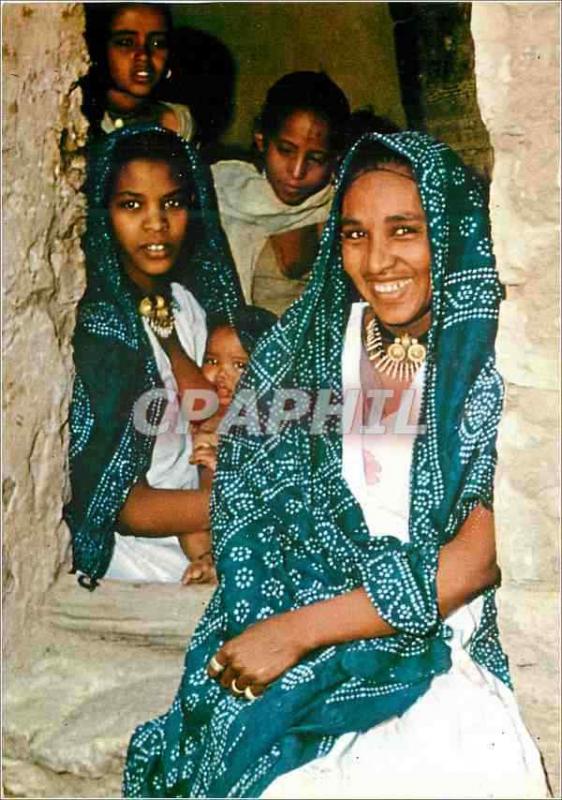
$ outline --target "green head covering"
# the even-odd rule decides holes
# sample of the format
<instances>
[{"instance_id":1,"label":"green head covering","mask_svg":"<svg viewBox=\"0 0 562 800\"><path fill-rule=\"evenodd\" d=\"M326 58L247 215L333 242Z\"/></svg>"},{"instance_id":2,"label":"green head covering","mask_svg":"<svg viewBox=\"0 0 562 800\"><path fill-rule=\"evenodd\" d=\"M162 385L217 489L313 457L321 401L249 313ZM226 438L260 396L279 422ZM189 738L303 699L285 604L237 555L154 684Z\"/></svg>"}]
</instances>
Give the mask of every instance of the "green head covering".
<instances>
[{"instance_id":1,"label":"green head covering","mask_svg":"<svg viewBox=\"0 0 562 800\"><path fill-rule=\"evenodd\" d=\"M272 326L277 320L276 315L266 309L256 306L247 305L238 307L223 313L210 314L207 318L207 324L208 336L210 337L214 330L223 327L230 327L234 329L247 355L251 356L258 341Z\"/></svg>"},{"instance_id":2,"label":"green head covering","mask_svg":"<svg viewBox=\"0 0 562 800\"><path fill-rule=\"evenodd\" d=\"M193 194L187 238L189 246L169 277L190 289L207 313L225 311L243 302L237 275L219 222L215 196L208 170L193 149L173 133L152 125L130 126L103 138L94 147L88 160L88 220L83 244L86 256L87 290L80 304L73 343L76 374L70 413L70 472L73 499L65 508L65 517L72 535L74 568L82 573L81 582L93 589L97 580L105 574L112 556L116 519L131 487L149 468L155 438L137 430L134 421L134 405L144 393L162 386L152 351L138 311L139 292L121 268L118 250L109 219L108 199L125 147L145 158L167 159L182 182L186 182ZM163 402L155 402L151 408L152 420L156 424L163 411Z\"/></svg>"},{"instance_id":3,"label":"green head covering","mask_svg":"<svg viewBox=\"0 0 562 800\"><path fill-rule=\"evenodd\" d=\"M266 436L240 426L224 435L214 485L212 524L220 584L191 641L180 689L169 713L137 729L131 742L125 777L126 796L258 796L274 778L328 752L338 735L348 731L362 731L405 711L427 690L434 675L450 669L449 628L440 618L435 583L440 546L449 541L477 503L491 506L496 432L502 401L502 383L494 367L494 344L501 290L495 270L485 198L476 180L449 148L418 132L387 135L369 134L354 145L341 166L333 209L324 230L311 281L304 294L258 344L237 392L254 391L262 424L274 405L273 390L284 388L333 389L335 400L342 400L341 358L350 305L350 283L342 268L339 237L342 185L360 148L379 140L408 160L415 175L428 222L432 257L432 314L421 416L426 432L415 440L410 483L410 542L404 543L392 536L371 537L358 504L342 476L342 440L336 426L313 436L305 418ZM363 585L380 615L396 629L396 635L332 646L314 652L272 684L261 699L248 705L205 676L206 663L223 643L260 619L344 593ZM482 621L471 643L471 656L508 683L507 664L498 642L493 590L487 591Z\"/></svg>"}]
</instances>

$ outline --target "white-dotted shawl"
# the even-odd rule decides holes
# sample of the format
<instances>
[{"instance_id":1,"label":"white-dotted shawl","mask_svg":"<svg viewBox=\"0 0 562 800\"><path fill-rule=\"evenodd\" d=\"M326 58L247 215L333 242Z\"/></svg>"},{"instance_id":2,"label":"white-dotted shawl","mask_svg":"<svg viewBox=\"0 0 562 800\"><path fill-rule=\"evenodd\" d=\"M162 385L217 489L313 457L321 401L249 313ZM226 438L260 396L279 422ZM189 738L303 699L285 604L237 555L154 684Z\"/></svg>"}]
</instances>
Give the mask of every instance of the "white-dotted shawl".
<instances>
[{"instance_id":1,"label":"white-dotted shawl","mask_svg":"<svg viewBox=\"0 0 562 800\"><path fill-rule=\"evenodd\" d=\"M404 711L427 689L433 676L450 668L450 650L446 643L452 633L439 617L435 583L439 548L453 536L476 504L491 505L496 431L502 403L502 384L494 366L494 344L501 291L492 253L486 202L477 181L449 148L419 133L390 135L369 134L357 143L342 164L334 207L322 236L318 258L307 290L257 346L234 403L254 391L261 422L264 427L273 403L273 391L280 388L333 389L334 401L341 400L341 353L350 304L350 284L342 269L339 239L340 187L355 153L365 141L379 140L408 158L417 178L428 221L432 254L432 315L421 421L428 432L416 438L411 476L410 543L403 543L391 536L371 538L357 502L342 477L342 442L336 425L320 435L311 435L307 420L284 426L277 434L265 435L243 426L228 434L221 450L213 500L213 532L220 584L190 643L181 687L169 713L138 728L131 742L124 782L126 796L190 797L257 796L275 777L327 752L340 733L363 730ZM398 632L391 637L359 641L318 650L277 680L259 701L250 704L234 697L205 675L206 663L224 641L269 616L341 594L363 585L377 610ZM472 643L471 655L506 682L510 681L495 625L494 591L487 591L482 621Z\"/></svg>"}]
</instances>

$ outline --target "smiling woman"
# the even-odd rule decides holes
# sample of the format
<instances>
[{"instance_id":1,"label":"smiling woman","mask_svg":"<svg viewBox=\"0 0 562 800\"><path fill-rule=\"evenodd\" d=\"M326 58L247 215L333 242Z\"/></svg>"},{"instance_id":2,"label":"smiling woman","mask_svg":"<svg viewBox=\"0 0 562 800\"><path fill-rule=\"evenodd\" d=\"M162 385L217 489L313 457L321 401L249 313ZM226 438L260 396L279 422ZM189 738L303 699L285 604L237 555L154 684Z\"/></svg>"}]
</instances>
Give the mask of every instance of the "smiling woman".
<instances>
[{"instance_id":1,"label":"smiling woman","mask_svg":"<svg viewBox=\"0 0 562 800\"><path fill-rule=\"evenodd\" d=\"M345 195L342 212L341 230L344 267L361 295L369 304L380 321L387 326L406 326L417 335L426 333L431 322L427 317L420 327L420 319L425 317L431 301L431 284L430 273L431 255L426 219L415 180L410 170L398 164L389 165L383 169L368 172L357 177Z\"/></svg>"},{"instance_id":2,"label":"smiling woman","mask_svg":"<svg viewBox=\"0 0 562 800\"><path fill-rule=\"evenodd\" d=\"M276 404L274 388L295 387L332 391L336 403L360 394L352 424L313 428L306 416L262 438L242 425L225 436L213 489L213 540L220 583L190 643L179 692L168 714L139 727L130 743L125 779L126 797L406 798L410 797L537 798L549 796L540 756L519 715L496 625L495 588L498 584L493 507L495 442L504 389L494 364L494 343L501 296L481 187L451 149L421 134L407 133L363 137L343 160L331 212L307 292L258 344L242 380L241 390L252 390L262 417ZM413 394L413 425L399 430L397 407ZM371 427L371 406L381 401L380 425ZM412 368L388 371L382 359Z\"/></svg>"}]
</instances>

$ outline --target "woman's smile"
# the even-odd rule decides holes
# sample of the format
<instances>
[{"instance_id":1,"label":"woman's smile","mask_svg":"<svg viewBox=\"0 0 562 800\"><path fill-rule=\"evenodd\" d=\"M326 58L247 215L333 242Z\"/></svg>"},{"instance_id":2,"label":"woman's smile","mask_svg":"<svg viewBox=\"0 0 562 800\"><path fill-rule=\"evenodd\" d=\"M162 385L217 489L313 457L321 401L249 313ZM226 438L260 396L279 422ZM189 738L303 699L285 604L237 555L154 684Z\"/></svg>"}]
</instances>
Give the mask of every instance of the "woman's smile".
<instances>
[{"instance_id":1,"label":"woman's smile","mask_svg":"<svg viewBox=\"0 0 562 800\"><path fill-rule=\"evenodd\" d=\"M406 167L390 164L388 169L372 170L357 177L347 190L343 199L341 229L342 253L344 268L360 293L383 324L401 326L418 319L429 309L431 300L431 278L430 274L431 256L426 220L416 184Z\"/></svg>"},{"instance_id":2,"label":"woman's smile","mask_svg":"<svg viewBox=\"0 0 562 800\"><path fill-rule=\"evenodd\" d=\"M147 83L152 84L154 77L154 72L150 70L144 69L138 69L132 71L132 80L136 82L145 84Z\"/></svg>"},{"instance_id":3,"label":"woman's smile","mask_svg":"<svg viewBox=\"0 0 562 800\"><path fill-rule=\"evenodd\" d=\"M399 297L403 295L403 290L413 282L413 278L406 278L393 281L379 282L373 282L371 286L374 293L379 294Z\"/></svg>"},{"instance_id":4,"label":"woman's smile","mask_svg":"<svg viewBox=\"0 0 562 800\"><path fill-rule=\"evenodd\" d=\"M166 243L150 243L148 244L141 245L141 250L143 250L149 258L158 259L168 257L170 249L170 245Z\"/></svg>"}]
</instances>

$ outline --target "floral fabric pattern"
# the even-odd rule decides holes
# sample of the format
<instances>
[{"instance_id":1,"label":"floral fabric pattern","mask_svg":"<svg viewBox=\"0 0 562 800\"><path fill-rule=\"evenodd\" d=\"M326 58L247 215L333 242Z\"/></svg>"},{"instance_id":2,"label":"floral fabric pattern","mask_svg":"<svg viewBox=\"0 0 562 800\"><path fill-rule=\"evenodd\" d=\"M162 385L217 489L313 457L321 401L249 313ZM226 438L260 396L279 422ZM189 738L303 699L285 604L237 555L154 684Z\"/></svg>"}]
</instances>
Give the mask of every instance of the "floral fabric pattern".
<instances>
[{"instance_id":1,"label":"floral fabric pattern","mask_svg":"<svg viewBox=\"0 0 562 800\"><path fill-rule=\"evenodd\" d=\"M342 441L336 424L314 436L304 420L288 423L269 435L241 427L224 436L213 492L212 527L220 583L189 645L181 685L170 712L136 729L130 744L124 782L126 797L256 797L278 776L328 752L339 734L367 729L408 709L428 688L433 677L450 669L449 629L439 616L435 582L439 550L457 531L476 504L491 505L497 419L501 408L501 391L491 392L482 374L502 385L492 364L501 289L489 245L489 225L483 196L475 179L449 148L418 132L389 135L369 134L354 145L341 166L333 209L324 231L310 284L302 296L258 344L237 392L253 391L264 432L275 389L332 390L332 403L342 402L341 357L352 288L343 270L339 242L339 214L343 181L355 153L366 142L377 139L409 159L416 176L428 222L432 252L432 320L420 421L427 431L415 440L410 487L410 541L406 544L391 536L371 538L360 508L342 476ZM394 636L348 643L317 650L271 685L261 699L251 704L236 698L204 674L207 662L222 644L257 620L342 594L362 585L382 617L398 631ZM493 590L486 593L485 610L471 655L507 683L507 663L498 641Z\"/></svg>"}]
</instances>

